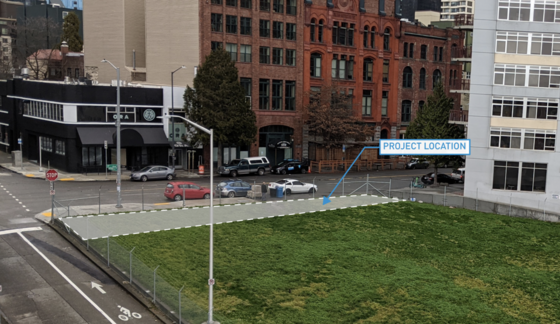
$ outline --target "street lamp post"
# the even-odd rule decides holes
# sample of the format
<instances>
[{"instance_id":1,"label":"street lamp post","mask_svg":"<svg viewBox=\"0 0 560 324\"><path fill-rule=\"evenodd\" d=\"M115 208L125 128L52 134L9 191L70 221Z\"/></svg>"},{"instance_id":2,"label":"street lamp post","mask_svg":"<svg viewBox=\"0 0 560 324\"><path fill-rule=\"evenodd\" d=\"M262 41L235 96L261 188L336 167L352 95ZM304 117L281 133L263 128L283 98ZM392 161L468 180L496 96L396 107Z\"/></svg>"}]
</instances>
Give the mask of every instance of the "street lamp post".
<instances>
[{"instance_id":1,"label":"street lamp post","mask_svg":"<svg viewBox=\"0 0 560 324\"><path fill-rule=\"evenodd\" d=\"M213 208L213 195L214 197L213 183L213 129L208 129L201 126L196 123L189 120L181 116L175 115L166 115L168 116L158 117L159 118L178 118L183 120L206 133L210 135L210 186L211 190L210 199L210 240L209 263L209 306L208 319L207 324L219 324L213 321L213 286L215 283L213 276Z\"/></svg>"},{"instance_id":2,"label":"street lamp post","mask_svg":"<svg viewBox=\"0 0 560 324\"><path fill-rule=\"evenodd\" d=\"M109 61L104 59L100 62L109 64L117 71L117 101L116 105L117 117L116 125L117 129L117 137L116 135L117 141L116 147L117 155L117 203L116 208L122 208L121 199L121 142L120 125L121 121L120 108L120 69L114 65Z\"/></svg>"},{"instance_id":3,"label":"street lamp post","mask_svg":"<svg viewBox=\"0 0 560 324\"><path fill-rule=\"evenodd\" d=\"M171 72L171 114L169 115L174 115L174 83L173 81L174 73L182 69L186 68L184 65L179 68ZM174 170L175 168L175 135L174 120L175 119L171 118L172 126L171 139L172 137L172 164Z\"/></svg>"}]
</instances>

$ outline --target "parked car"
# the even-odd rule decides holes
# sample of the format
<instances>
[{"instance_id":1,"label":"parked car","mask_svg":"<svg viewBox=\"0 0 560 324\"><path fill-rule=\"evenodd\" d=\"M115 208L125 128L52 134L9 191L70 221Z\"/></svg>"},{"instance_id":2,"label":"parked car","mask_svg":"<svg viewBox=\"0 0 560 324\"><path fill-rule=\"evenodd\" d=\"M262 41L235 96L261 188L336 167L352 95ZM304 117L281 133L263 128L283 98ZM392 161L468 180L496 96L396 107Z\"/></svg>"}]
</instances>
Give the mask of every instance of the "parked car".
<instances>
[{"instance_id":1,"label":"parked car","mask_svg":"<svg viewBox=\"0 0 560 324\"><path fill-rule=\"evenodd\" d=\"M294 179L283 179L269 184L269 189L275 189L278 187L283 187L283 191L288 195L292 193L312 193L317 191L317 186L313 184L308 183L304 183L298 180Z\"/></svg>"},{"instance_id":2,"label":"parked car","mask_svg":"<svg viewBox=\"0 0 560 324\"><path fill-rule=\"evenodd\" d=\"M458 182L456 179L447 174L442 173L438 173L437 178L438 183L444 183L453 184ZM422 176L421 181L426 184L431 186L434 182L434 173L429 173L426 175Z\"/></svg>"},{"instance_id":3,"label":"parked car","mask_svg":"<svg viewBox=\"0 0 560 324\"><path fill-rule=\"evenodd\" d=\"M462 183L464 183L465 179L465 169L463 166L462 168L454 169L451 174L451 176L459 182Z\"/></svg>"},{"instance_id":4,"label":"parked car","mask_svg":"<svg viewBox=\"0 0 560 324\"><path fill-rule=\"evenodd\" d=\"M138 171L131 172L131 180L139 180L144 181L158 179L163 179L172 180L176 176L174 168L171 168L163 166L159 166L155 165L156 166L147 166L143 168Z\"/></svg>"},{"instance_id":5,"label":"parked car","mask_svg":"<svg viewBox=\"0 0 560 324\"><path fill-rule=\"evenodd\" d=\"M405 165L406 169L426 169L428 168L430 163L426 160L421 160L417 158L413 158Z\"/></svg>"},{"instance_id":6,"label":"parked car","mask_svg":"<svg viewBox=\"0 0 560 324\"><path fill-rule=\"evenodd\" d=\"M289 159L288 159L281 162L277 165L272 168L271 169L271 173L281 174L284 175L288 173L306 173L308 168L308 167L304 165L304 163L297 160Z\"/></svg>"},{"instance_id":7,"label":"parked car","mask_svg":"<svg viewBox=\"0 0 560 324\"><path fill-rule=\"evenodd\" d=\"M168 183L166 187L164 192L164 196L170 199L178 201L183 200L183 192L184 194L184 199L210 199L211 190L207 188L203 187L191 182L181 181L174 181Z\"/></svg>"},{"instance_id":8,"label":"parked car","mask_svg":"<svg viewBox=\"0 0 560 324\"><path fill-rule=\"evenodd\" d=\"M238 196L246 196L247 192L251 190L251 184L247 182L242 181L238 179L231 179L220 182L217 186L217 192L222 196L226 196L232 198Z\"/></svg>"},{"instance_id":9,"label":"parked car","mask_svg":"<svg viewBox=\"0 0 560 324\"><path fill-rule=\"evenodd\" d=\"M239 175L243 175L255 173L262 176L267 172L270 172L270 164L267 157L249 157L251 158L239 159L235 159L231 161L226 166L222 166L218 169L218 173L223 176L227 176L236 177Z\"/></svg>"}]
</instances>

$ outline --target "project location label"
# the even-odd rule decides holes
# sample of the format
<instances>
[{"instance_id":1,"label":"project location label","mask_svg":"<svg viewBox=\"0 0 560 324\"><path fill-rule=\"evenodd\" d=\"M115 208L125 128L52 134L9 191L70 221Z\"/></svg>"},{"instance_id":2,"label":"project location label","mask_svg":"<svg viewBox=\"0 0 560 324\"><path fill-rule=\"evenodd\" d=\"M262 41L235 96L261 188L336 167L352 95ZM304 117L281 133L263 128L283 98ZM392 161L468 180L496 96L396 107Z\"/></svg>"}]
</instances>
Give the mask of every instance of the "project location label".
<instances>
[{"instance_id":1,"label":"project location label","mask_svg":"<svg viewBox=\"0 0 560 324\"><path fill-rule=\"evenodd\" d=\"M470 139L436 139L432 140L406 139L380 139L380 143L379 147L380 151L380 155L470 155Z\"/></svg>"}]
</instances>

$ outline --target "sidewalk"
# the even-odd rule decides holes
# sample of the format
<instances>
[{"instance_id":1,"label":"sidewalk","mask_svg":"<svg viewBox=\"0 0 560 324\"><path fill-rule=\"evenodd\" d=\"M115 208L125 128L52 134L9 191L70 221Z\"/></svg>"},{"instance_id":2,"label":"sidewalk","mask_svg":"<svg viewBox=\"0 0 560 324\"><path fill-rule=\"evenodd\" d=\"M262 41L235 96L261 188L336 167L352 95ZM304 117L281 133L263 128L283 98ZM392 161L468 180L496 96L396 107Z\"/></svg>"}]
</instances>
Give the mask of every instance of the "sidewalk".
<instances>
[{"instance_id":1,"label":"sidewalk","mask_svg":"<svg viewBox=\"0 0 560 324\"><path fill-rule=\"evenodd\" d=\"M0 167L4 168L12 172L20 174L29 178L40 179L45 179L45 173L47 169L47 165L43 165L42 172L38 164L24 160L23 167L14 167L12 164L10 155L0 151ZM116 172L108 172L107 175L103 172L87 173L88 174L61 172L57 170L59 173L58 181L79 181L83 182L92 181L116 181ZM192 172L181 170L176 170L177 178L199 178L204 177ZM130 181L130 177L131 171L125 170L121 170L121 181Z\"/></svg>"}]
</instances>

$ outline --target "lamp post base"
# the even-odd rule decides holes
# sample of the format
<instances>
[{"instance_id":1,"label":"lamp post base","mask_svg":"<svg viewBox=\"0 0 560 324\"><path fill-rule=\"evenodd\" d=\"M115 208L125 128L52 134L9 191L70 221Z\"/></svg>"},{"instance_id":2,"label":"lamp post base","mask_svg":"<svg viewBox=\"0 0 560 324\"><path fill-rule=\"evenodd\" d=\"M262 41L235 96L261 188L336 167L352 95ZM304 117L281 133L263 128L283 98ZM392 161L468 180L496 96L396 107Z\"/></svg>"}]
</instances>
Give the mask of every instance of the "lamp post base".
<instances>
[{"instance_id":1,"label":"lamp post base","mask_svg":"<svg viewBox=\"0 0 560 324\"><path fill-rule=\"evenodd\" d=\"M119 208L123 208L123 206L121 205L117 205L114 207Z\"/></svg>"}]
</instances>

